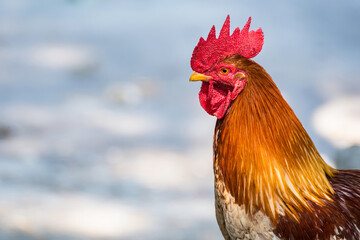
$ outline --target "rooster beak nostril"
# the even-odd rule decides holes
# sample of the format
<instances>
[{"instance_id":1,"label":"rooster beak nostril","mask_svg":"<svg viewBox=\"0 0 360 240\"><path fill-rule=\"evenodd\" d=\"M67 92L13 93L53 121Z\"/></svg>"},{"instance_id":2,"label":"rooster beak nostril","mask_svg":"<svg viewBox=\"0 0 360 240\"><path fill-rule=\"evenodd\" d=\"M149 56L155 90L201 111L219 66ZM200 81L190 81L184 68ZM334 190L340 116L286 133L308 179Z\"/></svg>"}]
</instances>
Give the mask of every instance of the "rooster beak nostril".
<instances>
[{"instance_id":1,"label":"rooster beak nostril","mask_svg":"<svg viewBox=\"0 0 360 240\"><path fill-rule=\"evenodd\" d=\"M212 77L196 72L194 72L191 76L189 80L190 81L206 81L206 82L210 80Z\"/></svg>"}]
</instances>

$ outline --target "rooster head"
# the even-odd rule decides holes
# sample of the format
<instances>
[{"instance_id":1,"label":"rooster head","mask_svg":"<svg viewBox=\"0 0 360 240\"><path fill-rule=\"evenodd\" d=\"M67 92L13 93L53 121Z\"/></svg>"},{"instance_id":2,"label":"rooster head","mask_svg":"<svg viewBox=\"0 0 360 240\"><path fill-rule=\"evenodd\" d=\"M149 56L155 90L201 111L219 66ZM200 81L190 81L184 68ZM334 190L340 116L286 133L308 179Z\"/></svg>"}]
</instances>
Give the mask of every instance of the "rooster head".
<instances>
[{"instance_id":1,"label":"rooster head","mask_svg":"<svg viewBox=\"0 0 360 240\"><path fill-rule=\"evenodd\" d=\"M247 74L246 70L240 67L233 61L228 61L233 55L245 58L250 58L254 57L261 51L264 37L261 28L256 31L249 31L251 20L250 17L242 30L236 28L230 36L230 18L228 15L217 39L214 25L211 29L207 39L200 38L198 45L194 49L191 60L191 67L195 72L190 76L190 81L203 81L199 95L200 104L206 112L217 117L219 119L223 118L231 103L245 87L247 78Z\"/></svg>"}]
</instances>

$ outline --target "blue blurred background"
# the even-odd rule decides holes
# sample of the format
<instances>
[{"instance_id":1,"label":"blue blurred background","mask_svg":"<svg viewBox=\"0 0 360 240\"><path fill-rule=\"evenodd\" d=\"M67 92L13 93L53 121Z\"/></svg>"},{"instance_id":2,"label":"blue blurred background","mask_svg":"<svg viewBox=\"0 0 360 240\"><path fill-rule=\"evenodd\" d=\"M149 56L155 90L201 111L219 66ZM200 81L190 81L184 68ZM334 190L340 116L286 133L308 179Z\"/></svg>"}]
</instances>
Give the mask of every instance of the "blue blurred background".
<instances>
[{"instance_id":1,"label":"blue blurred background","mask_svg":"<svg viewBox=\"0 0 360 240\"><path fill-rule=\"evenodd\" d=\"M212 137L215 119L204 112L198 101L199 84L189 83L191 54L200 37L207 35L212 25L220 29L228 13L231 17L232 29L243 26L250 15L253 19L251 29L263 28L265 39L263 51L254 59L269 72L313 139L321 154L333 166L359 166L360 123L360 2L356 0L340 1L264 1L189 1L41 0L0 0L0 239L32 240L37 239L112 239L222 239L216 223L213 204Z\"/></svg>"}]
</instances>

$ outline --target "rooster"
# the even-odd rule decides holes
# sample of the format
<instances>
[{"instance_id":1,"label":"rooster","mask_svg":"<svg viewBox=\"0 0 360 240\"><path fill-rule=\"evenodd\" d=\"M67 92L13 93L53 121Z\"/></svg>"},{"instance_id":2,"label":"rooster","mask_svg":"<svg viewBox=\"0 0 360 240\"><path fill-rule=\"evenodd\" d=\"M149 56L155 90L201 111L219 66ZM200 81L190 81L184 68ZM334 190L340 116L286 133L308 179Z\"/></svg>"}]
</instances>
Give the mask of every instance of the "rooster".
<instances>
[{"instance_id":1,"label":"rooster","mask_svg":"<svg viewBox=\"0 0 360 240\"><path fill-rule=\"evenodd\" d=\"M360 239L360 170L337 170L327 165L318 152L312 141L293 111L284 99L269 74L259 64L249 59L256 56L262 49L264 36L260 27L257 31L249 31L251 18L247 22L242 30L237 27L230 36L230 19L228 15L217 39L214 25L206 39L200 39L192 54L191 67L195 72L190 76L190 81L202 81L199 97L201 105L207 113L217 117L213 146L213 167L215 178L215 204L217 221L225 240L246 239L291 239L295 240L306 239Z\"/></svg>"}]
</instances>

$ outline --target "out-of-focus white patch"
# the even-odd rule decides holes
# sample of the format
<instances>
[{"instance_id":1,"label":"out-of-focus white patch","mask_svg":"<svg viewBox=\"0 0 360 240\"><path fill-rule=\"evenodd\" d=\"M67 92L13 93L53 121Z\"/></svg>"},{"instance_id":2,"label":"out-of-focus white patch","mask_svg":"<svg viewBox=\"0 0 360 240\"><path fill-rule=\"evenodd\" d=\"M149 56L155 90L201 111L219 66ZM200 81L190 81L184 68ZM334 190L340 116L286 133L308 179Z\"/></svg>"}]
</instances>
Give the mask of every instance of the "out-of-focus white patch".
<instances>
[{"instance_id":1,"label":"out-of-focus white patch","mask_svg":"<svg viewBox=\"0 0 360 240\"><path fill-rule=\"evenodd\" d=\"M10 106L2 111L8 120L14 124L17 124L21 126L41 129L62 127L75 128L83 127L96 128L100 128L116 134L133 136L151 132L157 130L160 124L160 119L153 116L131 111L126 112L122 110L110 108L101 104L95 100L78 98L80 99L73 99L63 106L59 107L41 107L33 105L22 105Z\"/></svg>"},{"instance_id":2,"label":"out-of-focus white patch","mask_svg":"<svg viewBox=\"0 0 360 240\"><path fill-rule=\"evenodd\" d=\"M30 49L29 54L29 61L38 65L50 68L57 69L62 69L75 70L88 68L94 64L94 58L89 50L84 47L71 45L53 44L55 45L47 45L37 46Z\"/></svg>"},{"instance_id":3,"label":"out-of-focus white patch","mask_svg":"<svg viewBox=\"0 0 360 240\"><path fill-rule=\"evenodd\" d=\"M104 129L115 134L131 136L136 136L152 132L156 130L158 126L156 123L156 119L140 114L132 114L130 113L126 114L116 113L111 111L105 110L98 110L98 114L89 117L89 119L94 126Z\"/></svg>"},{"instance_id":4,"label":"out-of-focus white patch","mask_svg":"<svg viewBox=\"0 0 360 240\"><path fill-rule=\"evenodd\" d=\"M9 156L15 156L28 160L36 158L49 151L62 152L79 152L79 146L84 146L88 145L89 149L96 142L97 144L101 143L101 139L108 139L114 137L140 137L161 130L161 119L154 115L136 111L113 108L103 105L97 100L78 98L80 99L74 99L60 106L53 107L24 104L10 105L0 109L0 116L2 116L2 121L7 122L15 132L12 137L1 143L0 148L0 152Z\"/></svg>"},{"instance_id":5,"label":"out-of-focus white patch","mask_svg":"<svg viewBox=\"0 0 360 240\"><path fill-rule=\"evenodd\" d=\"M152 96L159 93L161 86L159 82L152 80L154 79L146 78L142 77L135 80L133 80L115 84L110 84L105 91L106 98L115 103L122 104L136 105L144 101L145 98Z\"/></svg>"},{"instance_id":6,"label":"out-of-focus white patch","mask_svg":"<svg viewBox=\"0 0 360 240\"><path fill-rule=\"evenodd\" d=\"M129 136L129 137L142 135L151 133L160 129L161 123L161 119L157 118L156 116L138 112L131 111L124 111L120 109L114 109L104 105L96 99L77 97L68 102L66 108L69 112L66 114L71 114L78 115L81 120L82 124L87 123L95 127L105 130L114 134Z\"/></svg>"},{"instance_id":7,"label":"out-of-focus white patch","mask_svg":"<svg viewBox=\"0 0 360 240\"><path fill-rule=\"evenodd\" d=\"M143 149L142 151L124 152L113 149L107 155L107 161L114 166L113 170L120 179L134 179L139 183L151 189L185 189L194 186L193 181L208 177L212 174L212 160L211 155L204 152L202 154L192 153L185 153L181 154L164 149ZM118 161L121 159L127 161Z\"/></svg>"},{"instance_id":8,"label":"out-of-focus white patch","mask_svg":"<svg viewBox=\"0 0 360 240\"><path fill-rule=\"evenodd\" d=\"M342 97L325 104L316 110L313 117L313 124L317 132L332 142L335 146L340 147L347 147L356 144L360 144L360 97L356 96L352 97Z\"/></svg>"},{"instance_id":9,"label":"out-of-focus white patch","mask_svg":"<svg viewBox=\"0 0 360 240\"><path fill-rule=\"evenodd\" d=\"M51 123L58 119L56 115L60 111L54 111L53 108L43 107L35 105L26 105L28 104L21 105L19 104L15 106L9 106L3 109L2 109L1 113L3 113L5 119L9 120L13 124L18 124L22 126L30 126L33 128L47 128L51 127Z\"/></svg>"},{"instance_id":10,"label":"out-of-focus white patch","mask_svg":"<svg viewBox=\"0 0 360 240\"><path fill-rule=\"evenodd\" d=\"M30 232L37 235L47 234L48 232L66 234L73 234L85 237L94 237L98 238L111 237L122 237L130 234L149 229L155 225L154 219L146 214L119 202L109 200L92 198L81 195L52 195L44 194L41 198L36 196L23 198L21 202L17 201L17 203L2 201L0 205L0 213L1 219L6 219L6 221L0 220L1 224L9 229L20 230L26 232Z\"/></svg>"},{"instance_id":11,"label":"out-of-focus white patch","mask_svg":"<svg viewBox=\"0 0 360 240\"><path fill-rule=\"evenodd\" d=\"M113 85L106 90L106 96L111 100L114 102L118 103L122 103L133 104L133 105L138 104L142 101L143 97L142 91L141 90L137 84L133 82L129 82L122 85Z\"/></svg>"}]
</instances>

